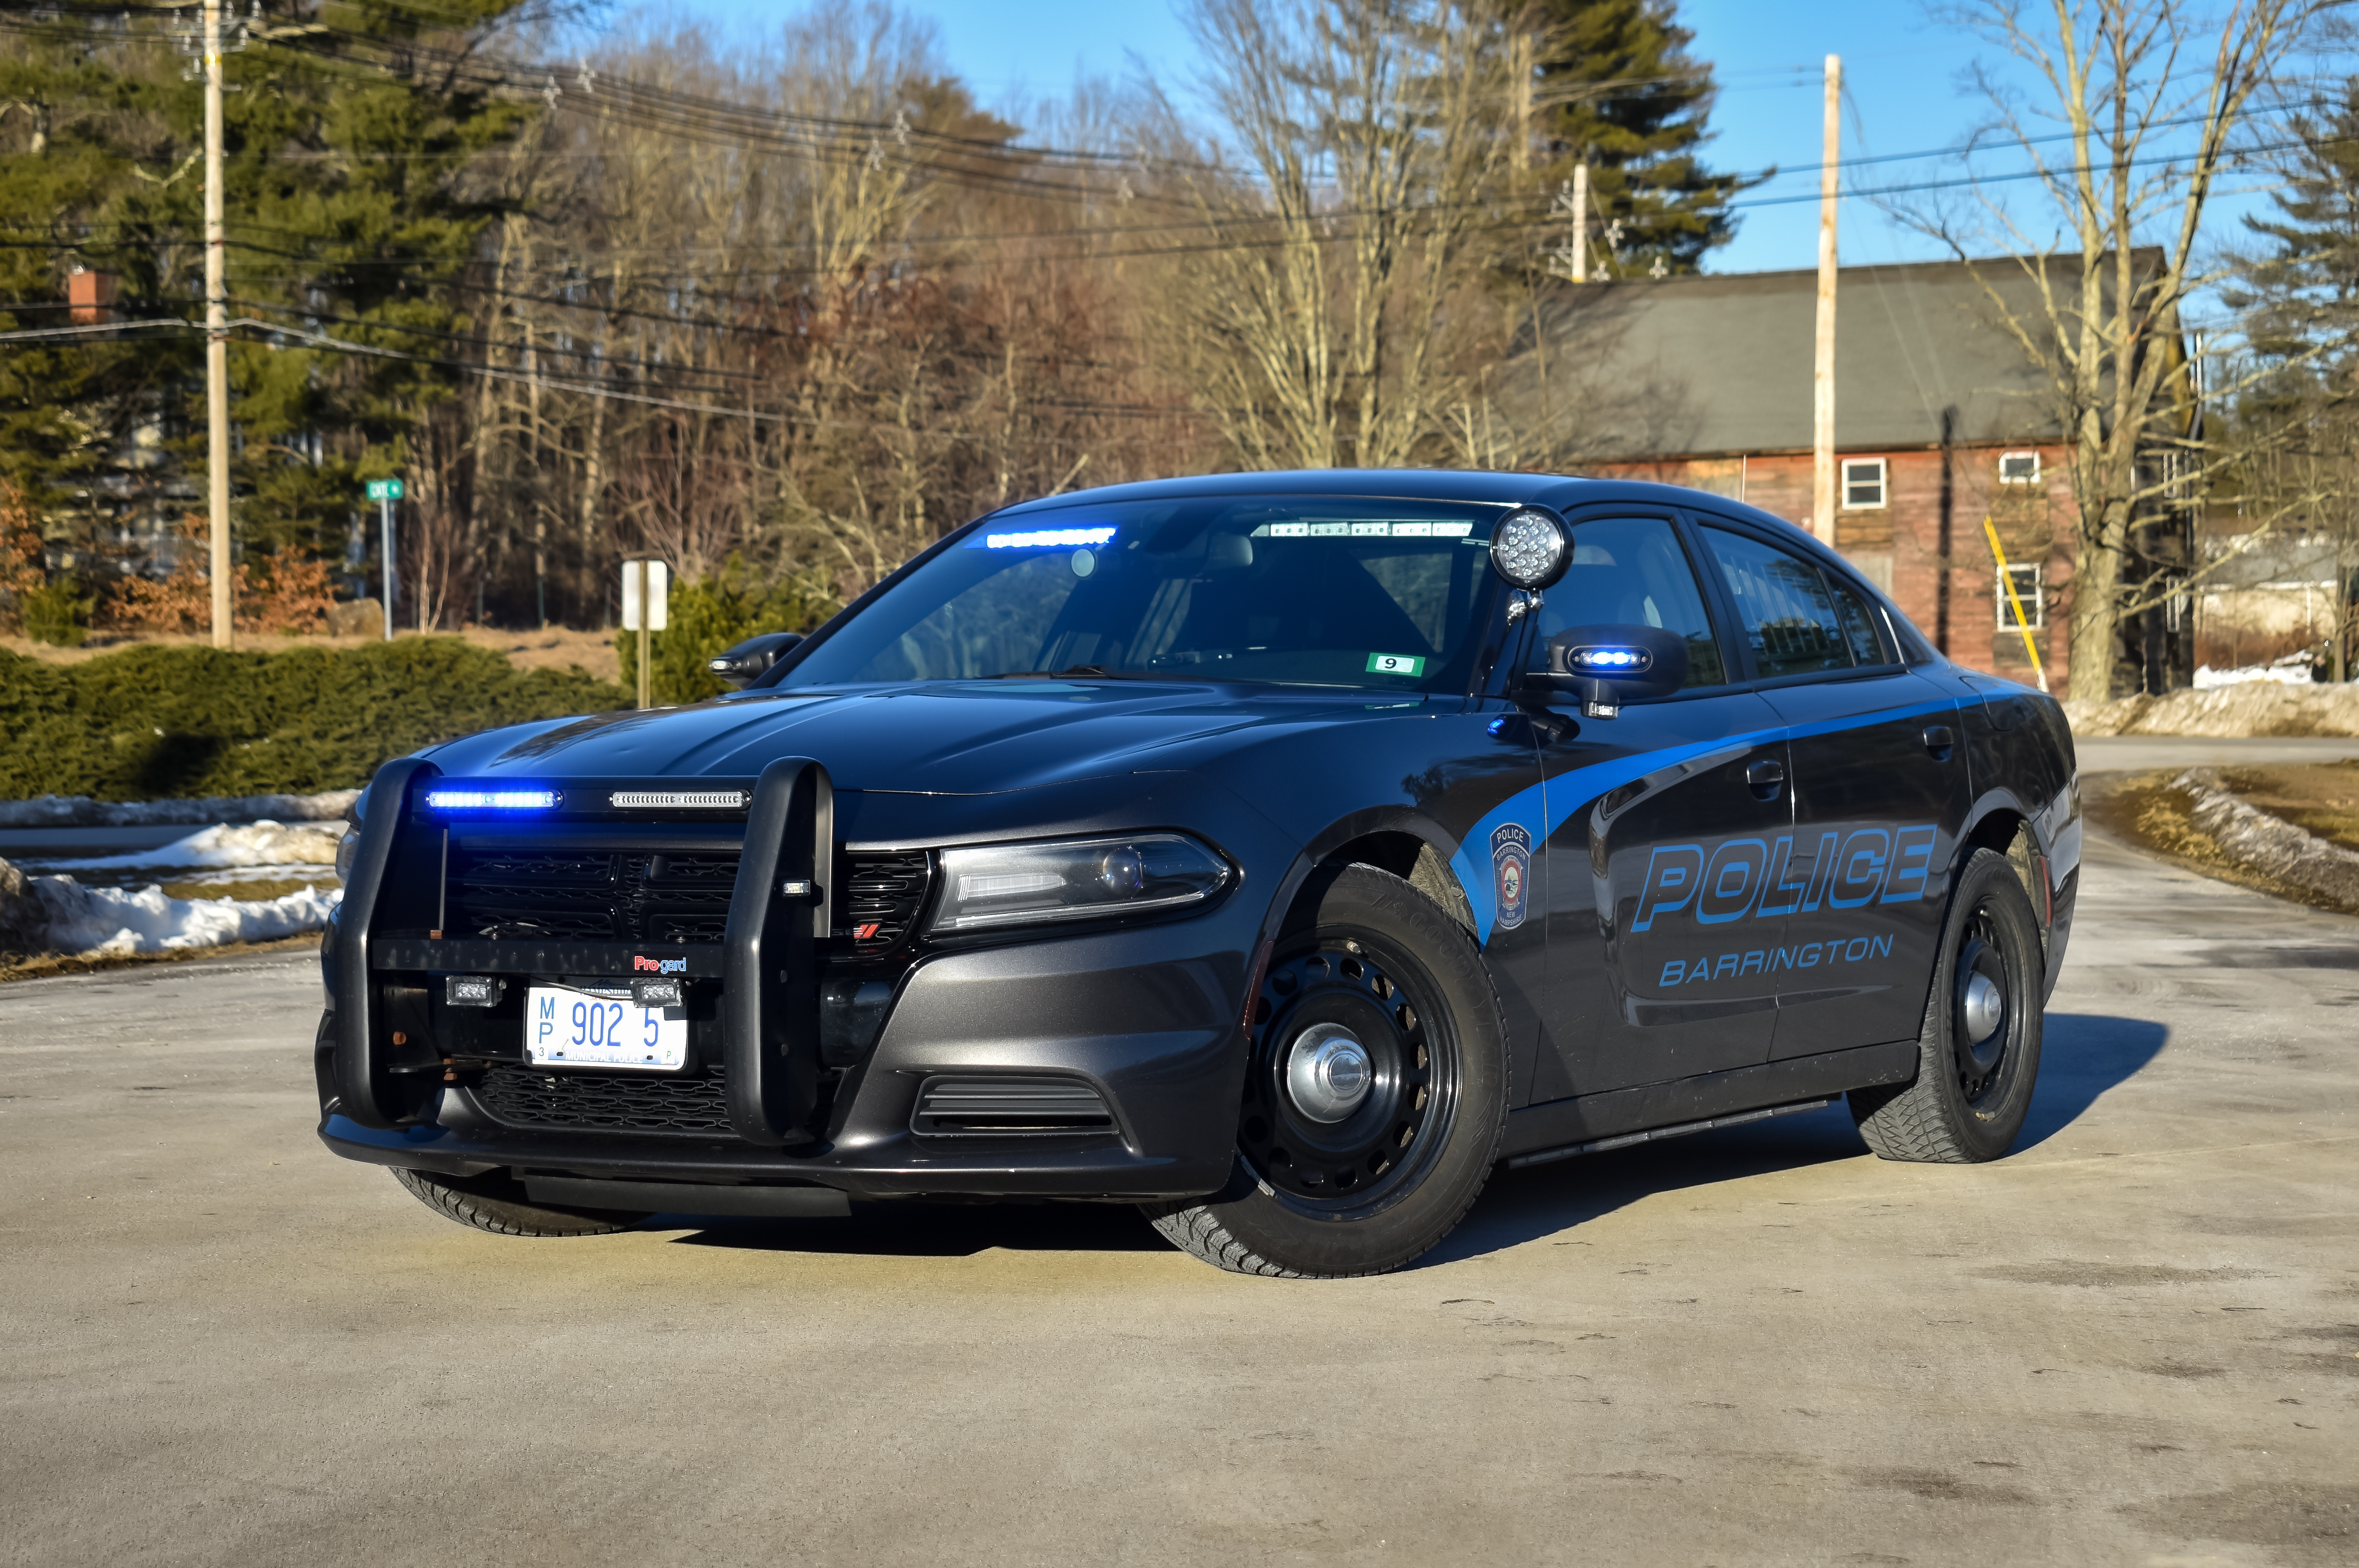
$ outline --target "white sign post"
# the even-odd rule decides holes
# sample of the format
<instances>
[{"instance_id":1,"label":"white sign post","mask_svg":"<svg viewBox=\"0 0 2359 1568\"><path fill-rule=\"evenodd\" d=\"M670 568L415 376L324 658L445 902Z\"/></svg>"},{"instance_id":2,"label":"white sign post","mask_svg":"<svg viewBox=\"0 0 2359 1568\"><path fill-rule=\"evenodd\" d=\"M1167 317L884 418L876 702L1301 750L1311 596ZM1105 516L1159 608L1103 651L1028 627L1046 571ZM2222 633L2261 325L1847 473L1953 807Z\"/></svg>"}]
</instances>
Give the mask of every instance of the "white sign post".
<instances>
[{"instance_id":1,"label":"white sign post","mask_svg":"<svg viewBox=\"0 0 2359 1568\"><path fill-rule=\"evenodd\" d=\"M636 697L639 709L651 708L651 632L668 629L669 568L666 562L658 558L641 558L624 561L622 581L622 617L624 630L638 632Z\"/></svg>"}]
</instances>

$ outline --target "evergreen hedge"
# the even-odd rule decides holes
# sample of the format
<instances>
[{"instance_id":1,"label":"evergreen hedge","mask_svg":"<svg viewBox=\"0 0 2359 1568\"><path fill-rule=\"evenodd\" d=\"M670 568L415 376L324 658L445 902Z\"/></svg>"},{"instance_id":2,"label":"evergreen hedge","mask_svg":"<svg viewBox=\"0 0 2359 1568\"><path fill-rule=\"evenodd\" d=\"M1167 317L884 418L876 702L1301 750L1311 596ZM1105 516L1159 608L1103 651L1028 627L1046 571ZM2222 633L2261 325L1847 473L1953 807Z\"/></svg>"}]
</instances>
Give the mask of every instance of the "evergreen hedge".
<instances>
[{"instance_id":1,"label":"evergreen hedge","mask_svg":"<svg viewBox=\"0 0 2359 1568\"><path fill-rule=\"evenodd\" d=\"M517 670L501 654L452 638L422 636L354 649L302 648L273 654L227 652L192 645L145 645L70 665L50 665L0 649L0 798L84 795L107 801L318 791L363 785L381 762L429 744L507 723L628 708L626 691L580 671Z\"/></svg>"}]
</instances>

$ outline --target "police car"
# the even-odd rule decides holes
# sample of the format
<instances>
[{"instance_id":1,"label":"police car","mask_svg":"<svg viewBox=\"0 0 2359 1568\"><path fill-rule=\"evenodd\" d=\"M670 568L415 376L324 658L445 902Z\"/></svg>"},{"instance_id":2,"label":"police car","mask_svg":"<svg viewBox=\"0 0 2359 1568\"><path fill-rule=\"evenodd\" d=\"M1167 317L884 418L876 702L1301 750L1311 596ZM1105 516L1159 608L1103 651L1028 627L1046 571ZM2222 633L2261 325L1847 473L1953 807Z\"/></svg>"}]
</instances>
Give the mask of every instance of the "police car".
<instances>
[{"instance_id":1,"label":"police car","mask_svg":"<svg viewBox=\"0 0 2359 1568\"><path fill-rule=\"evenodd\" d=\"M1845 1101L1869 1147L1888 1159L1974 1162L2003 1155L2024 1122L2076 892L2082 822L2069 730L2049 697L1951 664L1841 557L1787 523L1721 497L1639 483L1499 473L1327 471L1193 478L1065 495L996 511L941 539L809 636L760 638L714 663L745 689L690 707L530 723L451 742L381 768L345 843L347 893L323 952L330 999L316 1052L323 1139L461 1222L506 1235L593 1234L663 1215L844 1216L852 1199L1017 1197L1133 1201L1173 1243L1223 1268L1271 1276L1346 1276L1399 1268L1451 1232L1495 1170Z\"/></svg>"}]
</instances>

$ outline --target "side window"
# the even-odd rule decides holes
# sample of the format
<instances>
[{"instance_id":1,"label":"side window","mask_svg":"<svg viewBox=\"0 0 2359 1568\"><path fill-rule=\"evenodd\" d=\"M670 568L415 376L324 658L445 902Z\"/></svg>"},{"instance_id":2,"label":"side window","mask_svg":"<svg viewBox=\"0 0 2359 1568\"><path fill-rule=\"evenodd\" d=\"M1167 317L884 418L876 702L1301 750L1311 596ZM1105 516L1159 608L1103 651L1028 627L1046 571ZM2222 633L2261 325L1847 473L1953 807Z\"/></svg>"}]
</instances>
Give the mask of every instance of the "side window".
<instances>
[{"instance_id":1,"label":"side window","mask_svg":"<svg viewBox=\"0 0 2359 1568\"><path fill-rule=\"evenodd\" d=\"M1574 555L1562 580L1546 590L1527 654L1528 668L1547 670L1550 638L1570 627L1609 624L1645 625L1670 632L1684 639L1689 652L1685 687L1718 686L1729 679L1694 573L1672 525L1663 518L1604 518L1576 520L1573 529Z\"/></svg>"},{"instance_id":2,"label":"side window","mask_svg":"<svg viewBox=\"0 0 2359 1568\"><path fill-rule=\"evenodd\" d=\"M1745 535L1706 526L1701 534L1727 584L1753 654L1757 676L1766 678L1844 670L1858 665L1886 662L1864 604L1847 589L1832 585L1814 564Z\"/></svg>"},{"instance_id":3,"label":"side window","mask_svg":"<svg viewBox=\"0 0 2359 1568\"><path fill-rule=\"evenodd\" d=\"M1835 602L1846 643L1855 665L1871 666L1893 662L1875 629L1876 621L1867 603L1857 592L1838 579L1825 578Z\"/></svg>"}]
</instances>

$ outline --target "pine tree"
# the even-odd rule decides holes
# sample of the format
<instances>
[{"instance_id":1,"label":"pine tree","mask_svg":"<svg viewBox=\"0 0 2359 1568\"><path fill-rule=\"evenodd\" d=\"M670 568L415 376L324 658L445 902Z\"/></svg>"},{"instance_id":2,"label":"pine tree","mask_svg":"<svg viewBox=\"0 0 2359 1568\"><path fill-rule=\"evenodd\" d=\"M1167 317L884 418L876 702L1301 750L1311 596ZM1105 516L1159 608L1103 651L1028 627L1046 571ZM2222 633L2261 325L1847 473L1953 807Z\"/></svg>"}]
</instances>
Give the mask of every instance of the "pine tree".
<instances>
[{"instance_id":1,"label":"pine tree","mask_svg":"<svg viewBox=\"0 0 2359 1568\"><path fill-rule=\"evenodd\" d=\"M436 0L431 7L339 0L267 0L235 11L224 70L224 176L230 315L282 329L242 328L231 350L235 535L242 547L334 546L364 476L402 468L412 430L454 386L473 313L458 283L501 207L463 178L470 159L519 133L537 105L493 92L451 63L531 0ZM117 276L117 317L202 320L202 82L188 60L189 15L67 4L42 21L7 24L16 45L0 64L0 307L10 328L63 324L68 272L82 265ZM40 506L53 533L85 520L95 534L144 501L160 524L200 493L204 459L201 339L159 330L107 339L0 343L0 470ZM306 341L304 332L371 346L397 357L354 355Z\"/></svg>"},{"instance_id":2,"label":"pine tree","mask_svg":"<svg viewBox=\"0 0 2359 1568\"><path fill-rule=\"evenodd\" d=\"M1608 276L1696 272L1707 252L1732 238L1734 222L1728 201L1754 180L1706 171L1701 159L1714 93L1709 65L1688 54L1694 33L1676 22L1674 0L1539 0L1527 16L1539 42L1535 53L1535 175L1551 189L1570 180L1574 163L1586 161L1594 213L1589 231L1593 256L1612 253ZM1617 222L1620 234L1610 238L1606 226Z\"/></svg>"}]
</instances>

